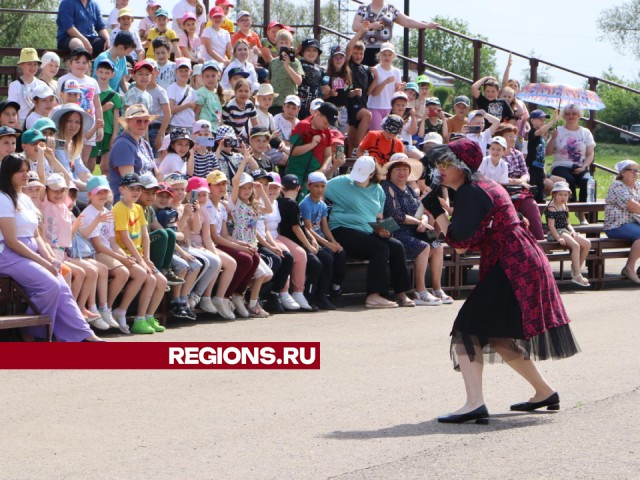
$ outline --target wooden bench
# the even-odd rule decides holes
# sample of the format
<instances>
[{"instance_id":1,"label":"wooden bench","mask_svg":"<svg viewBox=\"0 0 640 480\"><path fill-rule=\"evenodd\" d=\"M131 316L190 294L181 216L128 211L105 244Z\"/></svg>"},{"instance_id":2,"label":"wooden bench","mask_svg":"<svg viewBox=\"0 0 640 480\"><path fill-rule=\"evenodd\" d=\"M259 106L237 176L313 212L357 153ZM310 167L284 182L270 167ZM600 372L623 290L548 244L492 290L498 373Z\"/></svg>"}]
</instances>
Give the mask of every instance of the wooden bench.
<instances>
[{"instance_id":1,"label":"wooden bench","mask_svg":"<svg viewBox=\"0 0 640 480\"><path fill-rule=\"evenodd\" d=\"M19 312L26 303L34 312L38 312L38 310L20 286L8 276L0 275L0 305L5 311L5 315L0 316L0 329L9 329L36 326L45 326L47 330L47 337L51 342L52 334L52 328L51 319L47 316L38 313L29 315Z\"/></svg>"}]
</instances>

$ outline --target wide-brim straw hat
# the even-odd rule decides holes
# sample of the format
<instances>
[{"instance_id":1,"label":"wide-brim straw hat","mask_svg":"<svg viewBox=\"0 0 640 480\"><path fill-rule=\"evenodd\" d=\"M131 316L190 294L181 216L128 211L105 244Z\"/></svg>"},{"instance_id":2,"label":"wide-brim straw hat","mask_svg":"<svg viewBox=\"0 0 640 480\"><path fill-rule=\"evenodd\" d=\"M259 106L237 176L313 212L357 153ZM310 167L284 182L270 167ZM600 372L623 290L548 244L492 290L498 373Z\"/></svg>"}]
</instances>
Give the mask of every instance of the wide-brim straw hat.
<instances>
[{"instance_id":1,"label":"wide-brim straw hat","mask_svg":"<svg viewBox=\"0 0 640 480\"><path fill-rule=\"evenodd\" d=\"M95 119L78 105L74 103L67 103L54 110L51 114L50 117L53 121L58 129L60 129L60 121L63 115L72 112L79 113L81 116L83 124L83 132L87 132L89 130L93 127L95 123Z\"/></svg>"},{"instance_id":2,"label":"wide-brim straw hat","mask_svg":"<svg viewBox=\"0 0 640 480\"><path fill-rule=\"evenodd\" d=\"M125 112L124 116L119 118L119 122L123 128L128 127L128 120L131 119L144 118L148 118L150 122L152 122L157 119L157 115L151 115L143 104L135 104L128 107Z\"/></svg>"},{"instance_id":3,"label":"wide-brim straw hat","mask_svg":"<svg viewBox=\"0 0 640 480\"><path fill-rule=\"evenodd\" d=\"M419 180L422 176L424 169L424 167L422 163L416 160L412 159L408 157L404 154L394 154L389 161L383 167L383 171L386 176L389 171L400 164L404 164L410 168L410 173L407 181L415 181Z\"/></svg>"}]
</instances>

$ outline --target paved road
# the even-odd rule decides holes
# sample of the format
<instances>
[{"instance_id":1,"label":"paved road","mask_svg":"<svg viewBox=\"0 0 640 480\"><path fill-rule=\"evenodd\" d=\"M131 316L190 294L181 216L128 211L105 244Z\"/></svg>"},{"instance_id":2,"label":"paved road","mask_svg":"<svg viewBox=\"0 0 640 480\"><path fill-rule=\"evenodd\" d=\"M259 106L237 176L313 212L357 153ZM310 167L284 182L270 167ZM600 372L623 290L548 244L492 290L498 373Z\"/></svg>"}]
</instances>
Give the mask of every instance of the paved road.
<instances>
[{"instance_id":1,"label":"paved road","mask_svg":"<svg viewBox=\"0 0 640 480\"><path fill-rule=\"evenodd\" d=\"M274 316L268 319L185 325L152 338L165 341L321 341L323 367L318 371L55 371L0 372L2 419L0 474L1 479L26 478L215 479L363 479L552 478L557 479L640 478L640 383L638 289L625 285L599 292L565 289L563 297L583 353L560 362L544 362L539 365L561 394L562 410L557 413L517 414L509 412L508 404L527 399L531 393L521 380L503 364L485 369L485 395L492 417L488 426L447 426L436 423L434 417L459 407L464 398L460 374L452 371L448 355L448 332L460 304L374 312L355 307L336 313ZM153 339L136 337L124 341Z\"/></svg>"}]
</instances>

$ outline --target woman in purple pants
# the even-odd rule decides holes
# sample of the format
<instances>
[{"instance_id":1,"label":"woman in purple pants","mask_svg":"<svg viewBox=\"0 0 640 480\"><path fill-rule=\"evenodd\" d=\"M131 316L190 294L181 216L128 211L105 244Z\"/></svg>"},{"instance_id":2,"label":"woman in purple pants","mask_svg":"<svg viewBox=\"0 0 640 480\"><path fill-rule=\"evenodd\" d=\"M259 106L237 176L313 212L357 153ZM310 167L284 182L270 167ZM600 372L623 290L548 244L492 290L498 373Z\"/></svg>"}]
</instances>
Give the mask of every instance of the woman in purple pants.
<instances>
[{"instance_id":1,"label":"woman in purple pants","mask_svg":"<svg viewBox=\"0 0 640 480\"><path fill-rule=\"evenodd\" d=\"M52 322L54 337L59 341L71 342L78 341L101 341L92 331L84 320L68 286L59 272L60 263L46 249L43 240L38 234L38 219L37 210L30 198L21 192L22 187L27 185L29 168L28 161L15 155L8 155L2 161L0 168L0 274L8 275L21 285L41 314L49 316ZM28 334L41 338L46 338L44 326L25 329Z\"/></svg>"}]
</instances>

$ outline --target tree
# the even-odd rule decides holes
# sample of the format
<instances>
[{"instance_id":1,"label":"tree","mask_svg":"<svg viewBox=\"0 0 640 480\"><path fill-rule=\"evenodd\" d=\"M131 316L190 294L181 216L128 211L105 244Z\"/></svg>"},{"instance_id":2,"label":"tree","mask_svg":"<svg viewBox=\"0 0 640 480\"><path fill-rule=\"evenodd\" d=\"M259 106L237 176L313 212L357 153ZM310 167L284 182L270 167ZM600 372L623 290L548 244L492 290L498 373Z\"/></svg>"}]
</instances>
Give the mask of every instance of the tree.
<instances>
[{"instance_id":1,"label":"tree","mask_svg":"<svg viewBox=\"0 0 640 480\"><path fill-rule=\"evenodd\" d=\"M603 83L598 83L597 92L607 108L597 112L597 119L618 127L625 125L629 126L640 122L640 96L634 93ZM622 141L618 132L601 127L596 129L596 141L611 143L619 143ZM635 89L640 89L640 79L629 82L615 75L610 68L608 71L603 73L602 78L619 84L628 86Z\"/></svg>"},{"instance_id":2,"label":"tree","mask_svg":"<svg viewBox=\"0 0 640 480\"><path fill-rule=\"evenodd\" d=\"M608 8L602 11L597 23L604 36L608 39L621 54L631 53L638 59L640 59L640 0L631 0L620 5Z\"/></svg>"},{"instance_id":3,"label":"tree","mask_svg":"<svg viewBox=\"0 0 640 480\"><path fill-rule=\"evenodd\" d=\"M473 80L473 46L471 42L437 29L433 30L427 29L425 33L425 61L449 72L468 78ZM446 28L474 38L487 39L469 32L469 24L463 20L437 16L432 20ZM481 76L492 75L496 77L497 73L495 55L495 49L484 46L481 50ZM410 32L410 38L409 57L417 57L418 31L413 28ZM470 84L456 79L454 88L457 95L462 94L470 95ZM396 39L395 42L399 52L402 52L402 39Z\"/></svg>"},{"instance_id":4,"label":"tree","mask_svg":"<svg viewBox=\"0 0 640 480\"><path fill-rule=\"evenodd\" d=\"M30 47L46 49L56 49L56 33L57 29L54 15L38 14L11 13L3 12L0 16L0 47ZM56 11L59 3L55 0L2 0L2 7L9 9L22 9L48 11ZM15 64L15 58L0 58L0 63L7 64Z\"/></svg>"}]
</instances>

